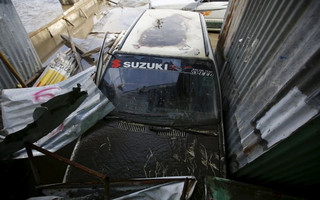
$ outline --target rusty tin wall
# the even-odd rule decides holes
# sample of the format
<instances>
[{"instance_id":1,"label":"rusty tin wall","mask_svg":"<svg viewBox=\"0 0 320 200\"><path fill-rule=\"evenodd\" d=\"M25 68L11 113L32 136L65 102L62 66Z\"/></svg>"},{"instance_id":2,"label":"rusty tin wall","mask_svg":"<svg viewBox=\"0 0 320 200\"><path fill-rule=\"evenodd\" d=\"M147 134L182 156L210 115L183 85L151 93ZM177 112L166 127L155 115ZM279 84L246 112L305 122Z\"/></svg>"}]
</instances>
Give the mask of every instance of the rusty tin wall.
<instances>
[{"instance_id":1,"label":"rusty tin wall","mask_svg":"<svg viewBox=\"0 0 320 200\"><path fill-rule=\"evenodd\" d=\"M24 81L26 81L32 77L42 66L39 58L31 42L25 29L22 24L18 15L11 1L12 0L0 0L0 49ZM16 87L18 82L6 67L2 61L0 61L0 89L12 88Z\"/></svg>"},{"instance_id":2,"label":"rusty tin wall","mask_svg":"<svg viewBox=\"0 0 320 200\"><path fill-rule=\"evenodd\" d=\"M239 172L249 164L254 165L256 159L269 152L273 148L280 145L301 127L319 115L320 103L320 30L320 1L316 0L305 1L291 0L273 1L253 0L231 0L229 5L222 31L220 35L216 51L216 55L220 71L225 114L227 153L228 151L228 162L230 174L243 176L247 175ZM304 150L304 154L295 156L295 160L303 157L305 163L319 163L319 154L314 153L315 148L319 150L319 145L309 146L301 140L295 140L300 145L289 147L286 154L276 156L276 163L266 163L270 165L276 165L280 167L285 167L282 161L289 154L300 150L292 148L298 147ZM299 172L299 165L293 168L287 170L295 170ZM310 134L305 137L314 137L314 134ZM245 173L252 173L248 169Z\"/></svg>"}]
</instances>

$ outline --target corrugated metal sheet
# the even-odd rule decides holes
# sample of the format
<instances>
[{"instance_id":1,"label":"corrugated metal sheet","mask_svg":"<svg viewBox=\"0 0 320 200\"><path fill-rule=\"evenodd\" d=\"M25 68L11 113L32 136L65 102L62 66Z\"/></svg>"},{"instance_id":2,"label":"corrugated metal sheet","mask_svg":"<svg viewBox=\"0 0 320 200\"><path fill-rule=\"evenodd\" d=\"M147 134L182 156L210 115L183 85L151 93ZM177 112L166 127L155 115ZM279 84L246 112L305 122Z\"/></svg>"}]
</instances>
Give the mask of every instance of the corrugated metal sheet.
<instances>
[{"instance_id":1,"label":"corrugated metal sheet","mask_svg":"<svg viewBox=\"0 0 320 200\"><path fill-rule=\"evenodd\" d=\"M316 0L305 1L291 0L274 1L252 0L230 1L228 11L218 43L216 52L217 59L221 73L221 81L225 113L226 133L226 139L230 174L239 173L249 162L254 166L254 161L276 146L280 145L298 129L319 115L320 105L320 30L320 1ZM308 164L318 162L318 154L312 154L314 149L308 147L301 141L297 139L300 148L305 150L310 155L303 161ZM277 157L278 166L286 165L286 163L280 164L286 154ZM296 151L292 145L287 152ZM302 155L297 155L296 159L302 159ZM295 170L290 168L286 170Z\"/></svg>"},{"instance_id":2,"label":"corrugated metal sheet","mask_svg":"<svg viewBox=\"0 0 320 200\"><path fill-rule=\"evenodd\" d=\"M234 178L244 180L256 184L263 185L284 191L293 195L301 196L310 199L317 199L320 182L320 147L319 143L320 139L320 115L317 118L309 122L280 144L271 149L271 150L258 158L253 162L247 165L234 174Z\"/></svg>"},{"instance_id":3,"label":"corrugated metal sheet","mask_svg":"<svg viewBox=\"0 0 320 200\"><path fill-rule=\"evenodd\" d=\"M81 91L86 91L88 95L78 108L71 113L57 128L48 133L36 142L36 145L49 151L54 152L66 146L77 138L114 109L112 104L102 93L94 83L91 76L96 73L96 67L93 66L67 79L56 84L38 87L23 88L2 90L1 109L3 112L2 121L3 119L4 132L9 134L16 133L25 128L28 124L32 124L35 120L33 115L36 109L53 98L63 95L73 90L79 84L81 87ZM24 148L14 154L12 158L25 158L28 156ZM34 157L42 154L39 152L34 152ZM9 144L7 148L13 148L15 147ZM38 131L34 129L36 133Z\"/></svg>"},{"instance_id":4,"label":"corrugated metal sheet","mask_svg":"<svg viewBox=\"0 0 320 200\"><path fill-rule=\"evenodd\" d=\"M24 81L29 80L37 71L41 69L41 63L35 50L30 40L26 31L23 26L17 13L11 1L12 0L0 0L0 49L8 60L13 65ZM3 62L0 60L0 89L11 88L15 88L18 82L10 72L6 68Z\"/></svg>"}]
</instances>

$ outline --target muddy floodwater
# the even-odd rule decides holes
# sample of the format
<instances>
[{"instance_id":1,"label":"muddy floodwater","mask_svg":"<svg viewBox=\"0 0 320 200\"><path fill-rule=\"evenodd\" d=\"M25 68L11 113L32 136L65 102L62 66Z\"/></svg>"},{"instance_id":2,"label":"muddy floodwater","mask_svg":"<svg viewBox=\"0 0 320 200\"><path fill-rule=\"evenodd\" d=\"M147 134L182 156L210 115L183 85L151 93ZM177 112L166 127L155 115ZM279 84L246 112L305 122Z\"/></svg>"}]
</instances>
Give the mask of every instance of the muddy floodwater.
<instances>
[{"instance_id":1,"label":"muddy floodwater","mask_svg":"<svg viewBox=\"0 0 320 200\"><path fill-rule=\"evenodd\" d=\"M29 33L34 32L49 23L63 14L63 12L67 10L71 6L62 6L59 0L12 0L13 5L14 5L19 16L28 34ZM119 0L119 6L124 7L135 7L144 6L149 3L149 0Z\"/></svg>"},{"instance_id":2,"label":"muddy floodwater","mask_svg":"<svg viewBox=\"0 0 320 200\"><path fill-rule=\"evenodd\" d=\"M12 0L13 5L14 5L19 16L27 32L30 33L35 31L60 16L64 11L64 10L59 1L60 0Z\"/></svg>"}]
</instances>

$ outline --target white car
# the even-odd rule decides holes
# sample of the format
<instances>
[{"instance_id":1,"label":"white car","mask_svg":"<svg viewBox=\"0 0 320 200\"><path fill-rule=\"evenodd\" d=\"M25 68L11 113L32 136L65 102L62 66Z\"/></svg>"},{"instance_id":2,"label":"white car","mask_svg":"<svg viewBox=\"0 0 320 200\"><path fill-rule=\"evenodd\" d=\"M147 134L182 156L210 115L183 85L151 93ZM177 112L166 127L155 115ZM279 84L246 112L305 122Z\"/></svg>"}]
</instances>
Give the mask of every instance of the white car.
<instances>
[{"instance_id":1,"label":"white car","mask_svg":"<svg viewBox=\"0 0 320 200\"><path fill-rule=\"evenodd\" d=\"M225 177L224 144L223 126L219 77L203 16L196 12L168 9L147 9L128 30L115 50L109 53L110 57L106 61L100 60L97 67L105 69L99 85L100 90L105 94L115 107L115 111L105 117L105 135L95 141L105 142L107 137L112 146L111 153L98 151L103 157L106 162L104 167L108 169L108 173L118 178L145 177L148 169L148 177L186 175L192 175L196 177L198 182L195 191L196 199L205 199L204 176L214 176ZM150 151L155 159L146 160ZM91 151L90 156L95 157ZM95 144L99 147L103 144ZM87 148L83 144L85 152ZM125 147L123 152L121 147Z\"/></svg>"}]
</instances>

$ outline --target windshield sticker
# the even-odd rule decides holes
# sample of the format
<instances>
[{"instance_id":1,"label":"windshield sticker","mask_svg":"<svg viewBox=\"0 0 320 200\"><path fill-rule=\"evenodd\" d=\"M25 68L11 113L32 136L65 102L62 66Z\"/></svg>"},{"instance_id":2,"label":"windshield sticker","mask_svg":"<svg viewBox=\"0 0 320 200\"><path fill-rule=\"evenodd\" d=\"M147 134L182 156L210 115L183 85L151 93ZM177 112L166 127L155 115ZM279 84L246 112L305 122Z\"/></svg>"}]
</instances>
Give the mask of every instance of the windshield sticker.
<instances>
[{"instance_id":1,"label":"windshield sticker","mask_svg":"<svg viewBox=\"0 0 320 200\"><path fill-rule=\"evenodd\" d=\"M123 65L124 68L132 68L145 69L149 69L164 70L168 70L168 64L156 63L140 62L124 62Z\"/></svg>"},{"instance_id":2,"label":"windshield sticker","mask_svg":"<svg viewBox=\"0 0 320 200\"><path fill-rule=\"evenodd\" d=\"M213 72L209 70L197 69L196 70L195 68L191 70L191 74L199 75L204 76L213 77Z\"/></svg>"},{"instance_id":3,"label":"windshield sticker","mask_svg":"<svg viewBox=\"0 0 320 200\"><path fill-rule=\"evenodd\" d=\"M168 64L157 63L145 62L129 62L131 61L122 62L121 60L117 59L116 59L112 61L111 66L113 68L117 68L121 67L128 68L145 69L149 69L164 70L168 70Z\"/></svg>"},{"instance_id":4,"label":"windshield sticker","mask_svg":"<svg viewBox=\"0 0 320 200\"><path fill-rule=\"evenodd\" d=\"M185 66L181 67L177 66L171 64L170 66L169 64L169 70L173 70L177 71L184 70L192 69L192 67L190 66Z\"/></svg>"},{"instance_id":5,"label":"windshield sticker","mask_svg":"<svg viewBox=\"0 0 320 200\"><path fill-rule=\"evenodd\" d=\"M125 68L142 69L157 70L161 70L181 72L190 73L196 75L211 77L213 77L213 71L207 68L209 68L209 64L201 61L194 62L196 61L191 60L191 61L175 59L162 58L144 57L139 57L138 59L133 56L123 56L117 55L114 60L113 59L109 66L112 68L120 68L118 67Z\"/></svg>"},{"instance_id":6,"label":"windshield sticker","mask_svg":"<svg viewBox=\"0 0 320 200\"><path fill-rule=\"evenodd\" d=\"M113 59L112 66L113 68L117 68L120 67L121 63L120 65L121 61L119 59L115 59L114 61Z\"/></svg>"}]
</instances>

